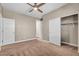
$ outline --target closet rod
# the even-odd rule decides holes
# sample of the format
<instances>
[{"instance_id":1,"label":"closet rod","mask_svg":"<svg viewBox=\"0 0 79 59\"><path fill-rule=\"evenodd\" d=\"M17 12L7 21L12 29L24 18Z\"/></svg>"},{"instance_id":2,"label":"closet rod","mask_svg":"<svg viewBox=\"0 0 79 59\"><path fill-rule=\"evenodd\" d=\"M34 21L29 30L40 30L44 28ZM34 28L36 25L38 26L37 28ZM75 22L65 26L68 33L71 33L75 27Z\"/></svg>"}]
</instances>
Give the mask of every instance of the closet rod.
<instances>
[{"instance_id":1,"label":"closet rod","mask_svg":"<svg viewBox=\"0 0 79 59\"><path fill-rule=\"evenodd\" d=\"M60 25L64 25L75 24L79 24L77 23L64 23L66 24L62 24Z\"/></svg>"}]
</instances>

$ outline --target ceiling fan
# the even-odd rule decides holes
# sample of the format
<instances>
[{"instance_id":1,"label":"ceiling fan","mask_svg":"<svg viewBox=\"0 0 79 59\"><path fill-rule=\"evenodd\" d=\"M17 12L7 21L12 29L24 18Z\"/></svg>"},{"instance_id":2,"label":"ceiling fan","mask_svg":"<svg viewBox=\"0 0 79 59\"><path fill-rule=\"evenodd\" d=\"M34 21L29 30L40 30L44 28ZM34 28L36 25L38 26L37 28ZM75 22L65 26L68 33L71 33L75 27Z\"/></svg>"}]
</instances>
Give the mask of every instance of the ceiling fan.
<instances>
[{"instance_id":1,"label":"ceiling fan","mask_svg":"<svg viewBox=\"0 0 79 59\"><path fill-rule=\"evenodd\" d=\"M29 11L30 12L34 11L32 10L38 11L42 13L44 12L38 8L42 6L46 3L39 3L41 4L34 3L34 5L29 4L31 3L26 3L30 6L34 8Z\"/></svg>"}]
</instances>

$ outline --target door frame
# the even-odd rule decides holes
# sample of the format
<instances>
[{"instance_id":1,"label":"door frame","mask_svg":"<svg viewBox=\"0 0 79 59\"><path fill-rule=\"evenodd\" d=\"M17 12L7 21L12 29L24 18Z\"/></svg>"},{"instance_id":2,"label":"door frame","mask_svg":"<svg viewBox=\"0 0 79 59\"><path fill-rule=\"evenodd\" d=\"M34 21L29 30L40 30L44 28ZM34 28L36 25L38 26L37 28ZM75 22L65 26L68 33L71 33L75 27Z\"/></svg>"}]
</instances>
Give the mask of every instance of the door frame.
<instances>
[{"instance_id":1,"label":"door frame","mask_svg":"<svg viewBox=\"0 0 79 59\"><path fill-rule=\"evenodd\" d=\"M51 43L55 44L55 45L61 46L61 18L59 17L49 20L49 40ZM59 26L60 26L59 30L60 32L57 35L59 35L59 43L56 42L56 43L50 41L50 23L52 20L56 20L56 19L59 20L60 23L59 23ZM60 35L59 35L60 34Z\"/></svg>"},{"instance_id":2,"label":"door frame","mask_svg":"<svg viewBox=\"0 0 79 59\"><path fill-rule=\"evenodd\" d=\"M15 24L15 19L6 18L2 18L3 22L2 20L2 28L3 32L5 31L3 30L4 28L4 19L13 20L14 22L14 32L16 33L15 27L16 29ZM15 36L16 37L14 34L14 42L12 43L8 43L11 44L12 44L16 42ZM3 42L4 34L5 33L3 33L2 34L2 40ZM3 43L2 41L2 46L7 45L9 45L7 44L3 44Z\"/></svg>"}]
</instances>

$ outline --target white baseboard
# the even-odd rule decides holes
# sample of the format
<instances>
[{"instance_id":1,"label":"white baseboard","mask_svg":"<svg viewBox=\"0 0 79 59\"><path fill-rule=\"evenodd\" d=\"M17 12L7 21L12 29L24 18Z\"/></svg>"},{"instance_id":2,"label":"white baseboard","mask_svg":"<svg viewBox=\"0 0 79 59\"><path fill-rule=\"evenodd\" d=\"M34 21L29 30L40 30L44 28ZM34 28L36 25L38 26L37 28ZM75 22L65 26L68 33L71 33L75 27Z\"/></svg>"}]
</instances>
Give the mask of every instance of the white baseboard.
<instances>
[{"instance_id":1,"label":"white baseboard","mask_svg":"<svg viewBox=\"0 0 79 59\"><path fill-rule=\"evenodd\" d=\"M38 38L31 38L24 40L16 41L13 43L9 43L11 44L18 43L26 41L28 41L33 40ZM2 46L9 45L7 44L3 45L0 46Z\"/></svg>"},{"instance_id":2,"label":"white baseboard","mask_svg":"<svg viewBox=\"0 0 79 59\"><path fill-rule=\"evenodd\" d=\"M61 46L61 44L59 45L57 45L51 42L52 41L42 40L38 40L40 41L53 44L53 45L57 46Z\"/></svg>"},{"instance_id":3,"label":"white baseboard","mask_svg":"<svg viewBox=\"0 0 79 59\"><path fill-rule=\"evenodd\" d=\"M32 38L30 39L22 40L14 42L17 43L27 41L34 40Z\"/></svg>"},{"instance_id":4,"label":"white baseboard","mask_svg":"<svg viewBox=\"0 0 79 59\"><path fill-rule=\"evenodd\" d=\"M79 47L77 45L65 42L62 42L62 43L70 45L75 47Z\"/></svg>"}]
</instances>

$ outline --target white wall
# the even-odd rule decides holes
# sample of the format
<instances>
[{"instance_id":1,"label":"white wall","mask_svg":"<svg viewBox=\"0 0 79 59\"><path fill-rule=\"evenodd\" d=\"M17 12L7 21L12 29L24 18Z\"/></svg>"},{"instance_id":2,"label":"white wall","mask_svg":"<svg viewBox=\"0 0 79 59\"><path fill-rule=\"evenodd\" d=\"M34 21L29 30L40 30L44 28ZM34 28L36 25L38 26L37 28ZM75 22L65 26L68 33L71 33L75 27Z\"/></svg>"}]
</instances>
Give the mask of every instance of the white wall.
<instances>
[{"instance_id":1,"label":"white wall","mask_svg":"<svg viewBox=\"0 0 79 59\"><path fill-rule=\"evenodd\" d=\"M48 35L49 31L49 25L48 27L49 23L48 21L51 19L59 17L63 17L75 14L79 14L79 3L68 3L68 4L58 9L47 14L43 17L43 24L42 22L43 27L42 25L43 31L43 39L45 40L49 40L49 33ZM79 51L79 36L78 38L78 53ZM78 35L79 33L79 24L78 26ZM78 19L78 24L79 22L79 18ZM77 16L79 17L79 15Z\"/></svg>"},{"instance_id":2,"label":"white wall","mask_svg":"<svg viewBox=\"0 0 79 59\"><path fill-rule=\"evenodd\" d=\"M22 14L21 14L8 10L7 11L4 7L3 9L2 16L5 18L15 19L15 40L18 41L27 40L31 38L34 38L36 35L36 22L37 18L32 17Z\"/></svg>"}]
</instances>

